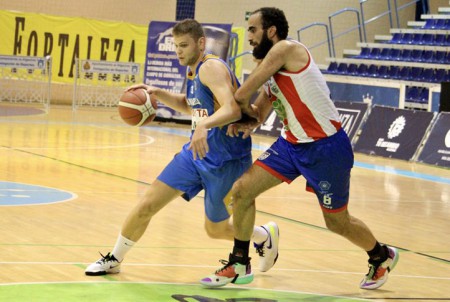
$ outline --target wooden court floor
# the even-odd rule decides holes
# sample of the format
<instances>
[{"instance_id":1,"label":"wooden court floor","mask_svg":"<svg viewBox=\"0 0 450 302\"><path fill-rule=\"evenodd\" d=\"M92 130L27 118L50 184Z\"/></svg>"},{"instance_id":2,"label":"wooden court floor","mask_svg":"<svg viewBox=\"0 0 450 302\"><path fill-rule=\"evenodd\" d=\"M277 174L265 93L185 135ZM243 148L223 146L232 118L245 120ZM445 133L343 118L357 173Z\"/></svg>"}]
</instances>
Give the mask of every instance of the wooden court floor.
<instances>
[{"instance_id":1,"label":"wooden court floor","mask_svg":"<svg viewBox=\"0 0 450 302\"><path fill-rule=\"evenodd\" d=\"M350 212L368 225L380 241L400 248L400 261L382 289L371 291L360 290L358 284L367 270L367 256L355 246L326 230L315 196L305 191L305 180L299 179L289 185L283 184L261 195L257 201L257 224L275 220L280 228L280 255L276 266L267 273L258 272L256 254L252 252L255 281L247 286L230 285L218 290L203 289L197 281L220 266L219 259L226 258L232 247L232 242L209 239L203 229L203 193L188 203L179 198L164 209L153 219L146 233L126 258L120 274L101 277L88 277L84 275L85 266L99 258L99 252L106 253L112 249L125 216L172 157L188 139L188 126L156 122L147 127L139 128L127 126L120 121L115 109L83 108L73 113L70 107L52 106L48 115L33 107L0 103L0 301L352 301L356 300L385 301L450 301L450 170L421 164L357 154L352 177ZM274 138L254 136L254 158L272 143Z\"/></svg>"}]
</instances>

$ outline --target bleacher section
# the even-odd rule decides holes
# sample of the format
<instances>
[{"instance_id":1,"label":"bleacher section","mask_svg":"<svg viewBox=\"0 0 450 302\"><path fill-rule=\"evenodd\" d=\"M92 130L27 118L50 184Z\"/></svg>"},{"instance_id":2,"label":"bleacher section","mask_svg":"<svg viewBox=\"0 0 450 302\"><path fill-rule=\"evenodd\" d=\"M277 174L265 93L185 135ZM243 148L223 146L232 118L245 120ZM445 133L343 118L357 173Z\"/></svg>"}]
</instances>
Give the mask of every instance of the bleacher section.
<instances>
[{"instance_id":1,"label":"bleacher section","mask_svg":"<svg viewBox=\"0 0 450 302\"><path fill-rule=\"evenodd\" d=\"M450 82L450 13L448 8L440 8L438 14L421 15L421 21L408 22L408 28L392 28L389 36L375 36L375 43L366 43L360 42L356 44L359 50L344 50L343 58L327 58L329 64L323 72L329 81L340 81L338 77L350 77L350 81L355 78L376 80L381 85L386 82L399 84L401 93L399 103L401 108L421 109L434 112L439 107L432 103L432 92L439 92L440 82Z\"/></svg>"}]
</instances>

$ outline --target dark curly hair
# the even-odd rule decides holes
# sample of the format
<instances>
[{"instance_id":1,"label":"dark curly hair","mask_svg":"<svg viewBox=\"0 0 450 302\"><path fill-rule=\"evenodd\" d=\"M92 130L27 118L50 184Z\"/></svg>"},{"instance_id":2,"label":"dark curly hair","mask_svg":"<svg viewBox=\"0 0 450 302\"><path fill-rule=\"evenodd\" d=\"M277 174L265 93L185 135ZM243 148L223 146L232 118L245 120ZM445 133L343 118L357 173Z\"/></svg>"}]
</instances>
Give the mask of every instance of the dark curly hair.
<instances>
[{"instance_id":1,"label":"dark curly hair","mask_svg":"<svg viewBox=\"0 0 450 302\"><path fill-rule=\"evenodd\" d=\"M259 13L261 14L263 29L267 29L271 26L275 26L277 28L277 32L278 38L282 40L286 39L288 35L289 27L287 20L283 11L277 8L273 7L265 7L255 10L251 15Z\"/></svg>"}]
</instances>

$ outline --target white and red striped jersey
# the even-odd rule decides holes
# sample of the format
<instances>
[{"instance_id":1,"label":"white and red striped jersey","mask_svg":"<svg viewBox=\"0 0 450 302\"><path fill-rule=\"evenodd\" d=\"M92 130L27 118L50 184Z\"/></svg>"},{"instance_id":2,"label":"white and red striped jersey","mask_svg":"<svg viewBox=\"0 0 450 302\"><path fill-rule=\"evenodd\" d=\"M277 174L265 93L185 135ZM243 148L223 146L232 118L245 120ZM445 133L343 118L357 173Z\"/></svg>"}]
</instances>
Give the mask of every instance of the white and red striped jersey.
<instances>
[{"instance_id":1,"label":"white and red striped jersey","mask_svg":"<svg viewBox=\"0 0 450 302\"><path fill-rule=\"evenodd\" d=\"M281 70L274 74L264 86L266 93L270 96L273 108L283 124L282 137L293 144L312 142L333 135L341 128L341 124L338 112L330 97L330 92L325 79L318 67L314 62L311 55L307 49L309 59L307 65L297 72L290 72L285 70Z\"/></svg>"}]
</instances>

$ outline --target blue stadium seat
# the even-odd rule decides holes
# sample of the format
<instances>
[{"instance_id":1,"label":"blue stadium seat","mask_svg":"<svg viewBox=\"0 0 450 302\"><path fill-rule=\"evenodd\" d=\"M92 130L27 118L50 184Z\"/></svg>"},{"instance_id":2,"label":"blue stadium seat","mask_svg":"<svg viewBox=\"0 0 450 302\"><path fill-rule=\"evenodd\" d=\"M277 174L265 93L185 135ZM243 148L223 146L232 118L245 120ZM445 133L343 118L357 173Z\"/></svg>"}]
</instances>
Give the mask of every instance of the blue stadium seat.
<instances>
[{"instance_id":1,"label":"blue stadium seat","mask_svg":"<svg viewBox=\"0 0 450 302\"><path fill-rule=\"evenodd\" d=\"M443 28L442 29L446 30L450 30L450 19L446 19L446 22Z\"/></svg>"},{"instance_id":2,"label":"blue stadium seat","mask_svg":"<svg viewBox=\"0 0 450 302\"><path fill-rule=\"evenodd\" d=\"M435 29L441 29L439 30L446 29L446 24L447 20L445 19L438 19L436 20Z\"/></svg>"},{"instance_id":3,"label":"blue stadium seat","mask_svg":"<svg viewBox=\"0 0 450 302\"><path fill-rule=\"evenodd\" d=\"M411 73L411 69L412 68L404 66L406 67L401 68L400 73L400 79L406 81L411 81L412 79Z\"/></svg>"},{"instance_id":4,"label":"blue stadium seat","mask_svg":"<svg viewBox=\"0 0 450 302\"><path fill-rule=\"evenodd\" d=\"M412 44L413 40L413 34L409 33L404 33L402 36L401 40L401 44Z\"/></svg>"},{"instance_id":5,"label":"blue stadium seat","mask_svg":"<svg viewBox=\"0 0 450 302\"><path fill-rule=\"evenodd\" d=\"M372 48L369 55L369 59L373 59L378 60L380 57L381 50L378 48Z\"/></svg>"},{"instance_id":6,"label":"blue stadium seat","mask_svg":"<svg viewBox=\"0 0 450 302\"><path fill-rule=\"evenodd\" d=\"M444 64L445 62L446 56L446 52L444 51L437 51L436 50L434 63L440 64Z\"/></svg>"},{"instance_id":7,"label":"blue stadium seat","mask_svg":"<svg viewBox=\"0 0 450 302\"><path fill-rule=\"evenodd\" d=\"M422 58L423 50L414 49L411 53L410 60L414 62L421 62L422 60Z\"/></svg>"},{"instance_id":8,"label":"blue stadium seat","mask_svg":"<svg viewBox=\"0 0 450 302\"><path fill-rule=\"evenodd\" d=\"M425 50L422 55L422 61L426 63L433 63L435 59L435 55L434 51L429 50Z\"/></svg>"},{"instance_id":9,"label":"blue stadium seat","mask_svg":"<svg viewBox=\"0 0 450 302\"><path fill-rule=\"evenodd\" d=\"M420 76L419 81L424 82L435 82L436 77L435 72L435 70L431 68L425 68L427 69L423 69L423 71Z\"/></svg>"},{"instance_id":10,"label":"blue stadium seat","mask_svg":"<svg viewBox=\"0 0 450 302\"><path fill-rule=\"evenodd\" d=\"M365 64L360 64L357 71L359 76L363 77L367 77L368 75L368 66Z\"/></svg>"},{"instance_id":11,"label":"blue stadium seat","mask_svg":"<svg viewBox=\"0 0 450 302\"><path fill-rule=\"evenodd\" d=\"M401 51L400 49L392 48L389 53L390 60L399 61L401 60Z\"/></svg>"},{"instance_id":12,"label":"blue stadium seat","mask_svg":"<svg viewBox=\"0 0 450 302\"><path fill-rule=\"evenodd\" d=\"M450 82L450 70L447 70L444 80L444 82Z\"/></svg>"},{"instance_id":13,"label":"blue stadium seat","mask_svg":"<svg viewBox=\"0 0 450 302\"><path fill-rule=\"evenodd\" d=\"M388 67L389 66L381 65L383 66L379 66L378 70L378 74L377 77L381 78L385 78L385 79L389 78Z\"/></svg>"},{"instance_id":14,"label":"blue stadium seat","mask_svg":"<svg viewBox=\"0 0 450 302\"><path fill-rule=\"evenodd\" d=\"M423 68L421 67L412 67L411 70L411 80L415 81L419 81L419 83L422 79L421 74L422 76Z\"/></svg>"},{"instance_id":15,"label":"blue stadium seat","mask_svg":"<svg viewBox=\"0 0 450 302\"><path fill-rule=\"evenodd\" d=\"M337 72L337 63L335 62L331 62L328 67L326 71L323 73L334 74Z\"/></svg>"},{"instance_id":16,"label":"blue stadium seat","mask_svg":"<svg viewBox=\"0 0 450 302\"><path fill-rule=\"evenodd\" d=\"M434 35L430 34L424 34L422 38L422 41L418 44L423 45L433 45L434 37Z\"/></svg>"},{"instance_id":17,"label":"blue stadium seat","mask_svg":"<svg viewBox=\"0 0 450 302\"><path fill-rule=\"evenodd\" d=\"M419 98L420 92L418 87L408 87L406 88L405 101L412 102L418 102Z\"/></svg>"},{"instance_id":18,"label":"blue stadium seat","mask_svg":"<svg viewBox=\"0 0 450 302\"><path fill-rule=\"evenodd\" d=\"M415 33L413 37L412 45L413 44L421 44L421 42L423 38L423 35L425 34L419 33Z\"/></svg>"},{"instance_id":19,"label":"blue stadium seat","mask_svg":"<svg viewBox=\"0 0 450 302\"><path fill-rule=\"evenodd\" d=\"M429 91L429 89L427 88L422 88L422 90L420 92L419 99L418 97L419 103L426 104L428 103Z\"/></svg>"},{"instance_id":20,"label":"blue stadium seat","mask_svg":"<svg viewBox=\"0 0 450 302\"><path fill-rule=\"evenodd\" d=\"M448 34L445 42L445 46L450 46L450 33L449 36Z\"/></svg>"},{"instance_id":21,"label":"blue stadium seat","mask_svg":"<svg viewBox=\"0 0 450 302\"><path fill-rule=\"evenodd\" d=\"M440 34L436 34L434 38L433 45L438 46L445 46L446 42L446 35Z\"/></svg>"},{"instance_id":22,"label":"blue stadium seat","mask_svg":"<svg viewBox=\"0 0 450 302\"><path fill-rule=\"evenodd\" d=\"M389 77L389 78L394 79L400 79L400 68L397 66L390 66L388 71Z\"/></svg>"},{"instance_id":23,"label":"blue stadium seat","mask_svg":"<svg viewBox=\"0 0 450 302\"><path fill-rule=\"evenodd\" d=\"M355 58L367 59L369 57L370 53L370 48L365 47L364 46L361 50L360 54L355 56Z\"/></svg>"},{"instance_id":24,"label":"blue stadium seat","mask_svg":"<svg viewBox=\"0 0 450 302\"><path fill-rule=\"evenodd\" d=\"M421 28L426 29L435 29L436 24L436 20L438 19L427 19L425 25Z\"/></svg>"},{"instance_id":25,"label":"blue stadium seat","mask_svg":"<svg viewBox=\"0 0 450 302\"><path fill-rule=\"evenodd\" d=\"M353 76L357 76L358 74L358 70L357 72L358 66L356 64L352 63L350 64L349 65L347 70L347 74Z\"/></svg>"},{"instance_id":26,"label":"blue stadium seat","mask_svg":"<svg viewBox=\"0 0 450 302\"><path fill-rule=\"evenodd\" d=\"M373 64L371 64L368 69L368 73L367 71L369 77L378 77L378 66L377 66Z\"/></svg>"},{"instance_id":27,"label":"blue stadium seat","mask_svg":"<svg viewBox=\"0 0 450 302\"><path fill-rule=\"evenodd\" d=\"M379 58L381 60L390 60L390 55L389 57L390 51L390 49L388 48L382 48L380 53Z\"/></svg>"},{"instance_id":28,"label":"blue stadium seat","mask_svg":"<svg viewBox=\"0 0 450 302\"><path fill-rule=\"evenodd\" d=\"M401 57L401 61L411 61L411 50L409 49L403 49L401 52L400 59Z\"/></svg>"},{"instance_id":29,"label":"blue stadium seat","mask_svg":"<svg viewBox=\"0 0 450 302\"><path fill-rule=\"evenodd\" d=\"M450 64L450 50L445 57L444 63L446 64Z\"/></svg>"},{"instance_id":30,"label":"blue stadium seat","mask_svg":"<svg viewBox=\"0 0 450 302\"><path fill-rule=\"evenodd\" d=\"M447 71L444 69L436 69L434 76L434 78L433 82L440 83L441 83L445 81Z\"/></svg>"},{"instance_id":31,"label":"blue stadium seat","mask_svg":"<svg viewBox=\"0 0 450 302\"><path fill-rule=\"evenodd\" d=\"M337 68L337 74L346 75L347 73L347 69L348 67L346 63L339 63L338 67Z\"/></svg>"},{"instance_id":32,"label":"blue stadium seat","mask_svg":"<svg viewBox=\"0 0 450 302\"><path fill-rule=\"evenodd\" d=\"M402 42L402 34L400 33L395 33L392 38L388 43L395 44L401 44Z\"/></svg>"}]
</instances>

